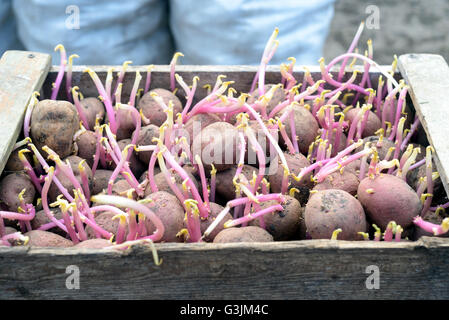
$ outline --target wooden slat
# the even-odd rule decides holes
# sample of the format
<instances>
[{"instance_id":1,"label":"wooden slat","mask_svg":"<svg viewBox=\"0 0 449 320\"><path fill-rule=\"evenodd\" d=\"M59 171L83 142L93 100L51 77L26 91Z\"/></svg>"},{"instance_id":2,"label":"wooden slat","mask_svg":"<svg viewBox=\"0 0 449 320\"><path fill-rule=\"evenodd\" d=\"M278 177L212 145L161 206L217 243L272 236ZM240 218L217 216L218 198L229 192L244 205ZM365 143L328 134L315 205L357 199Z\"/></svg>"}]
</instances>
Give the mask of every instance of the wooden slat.
<instances>
[{"instance_id":1,"label":"wooden slat","mask_svg":"<svg viewBox=\"0 0 449 320\"><path fill-rule=\"evenodd\" d=\"M40 90L51 65L51 56L47 54L23 51L6 51L3 55L0 61L0 160L0 175L3 170L14 145L20 133L23 123L23 119L27 105L33 92Z\"/></svg>"},{"instance_id":2,"label":"wooden slat","mask_svg":"<svg viewBox=\"0 0 449 320\"><path fill-rule=\"evenodd\" d=\"M0 248L0 298L5 299L245 299L253 300L258 299L449 299L449 243L448 239L423 237L417 242L395 242L313 240L265 243L195 244L156 244L159 256L163 260L161 266L155 266L149 246L137 246L126 251L119 251L111 249L37 248L16 247L12 248ZM69 290L66 286L66 268L71 265L78 266L80 274L80 288ZM379 267L379 289L368 289L365 284L369 275L366 270L371 264Z\"/></svg>"},{"instance_id":3,"label":"wooden slat","mask_svg":"<svg viewBox=\"0 0 449 320\"><path fill-rule=\"evenodd\" d=\"M399 68L405 81L410 87L409 92L413 102L416 111L430 143L436 151L434 159L444 187L447 194L449 194L449 128L448 122L449 116L449 101L448 97L449 89L449 68L443 57L439 55L427 54L407 54L399 56Z\"/></svg>"}]
</instances>

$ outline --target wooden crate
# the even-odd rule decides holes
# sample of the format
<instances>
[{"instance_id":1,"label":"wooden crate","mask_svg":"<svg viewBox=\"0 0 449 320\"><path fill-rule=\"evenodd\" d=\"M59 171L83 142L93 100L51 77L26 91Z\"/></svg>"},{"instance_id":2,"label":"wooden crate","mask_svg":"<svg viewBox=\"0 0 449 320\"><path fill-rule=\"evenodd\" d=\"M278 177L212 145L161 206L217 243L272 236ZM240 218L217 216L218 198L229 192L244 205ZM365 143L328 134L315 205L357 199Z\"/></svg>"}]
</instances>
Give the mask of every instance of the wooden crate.
<instances>
[{"instance_id":1,"label":"wooden crate","mask_svg":"<svg viewBox=\"0 0 449 320\"><path fill-rule=\"evenodd\" d=\"M415 242L387 243L389 242L315 240L242 244L179 244L175 243L155 244L163 263L159 267L154 264L151 250L146 246L137 246L125 251L64 248L36 248L22 247L0 248L0 298L49 299L114 299L118 298L129 299L428 299L449 298L449 239L424 237ZM404 78L411 87L410 92L414 107L423 125L429 141L436 148L436 164L446 190L448 192L449 152L449 128L444 122L449 114L449 102L444 96L449 88L449 69L443 58L435 55L410 54L399 57L400 72L394 76ZM41 89L43 95L48 97L57 72L57 67L50 68L50 56L38 53L11 51L4 54L0 64L0 173L21 129L25 107L33 91ZM177 66L177 72L189 82L193 75L199 75L201 82L199 87L206 83L214 83L217 75L222 74L235 81L236 90L248 90L257 68L252 66ZM86 96L97 95L96 90L88 75L82 72L86 66L74 67L73 85L78 85ZM152 87L169 87L169 66L156 66L153 72ZM66 288L67 266L78 266L80 273L80 289ZM136 70L145 76L146 68L129 66L125 77L123 95L129 94ZM380 289L368 289L366 283L370 274L369 265L379 267ZM279 68L269 66L266 77L267 82L280 81ZM108 66L91 66L104 81ZM318 67L310 67L313 77L320 78ZM373 68L370 74L373 81L377 81L379 73ZM301 80L302 68L298 67L295 75ZM199 95L205 95L200 89Z\"/></svg>"}]
</instances>

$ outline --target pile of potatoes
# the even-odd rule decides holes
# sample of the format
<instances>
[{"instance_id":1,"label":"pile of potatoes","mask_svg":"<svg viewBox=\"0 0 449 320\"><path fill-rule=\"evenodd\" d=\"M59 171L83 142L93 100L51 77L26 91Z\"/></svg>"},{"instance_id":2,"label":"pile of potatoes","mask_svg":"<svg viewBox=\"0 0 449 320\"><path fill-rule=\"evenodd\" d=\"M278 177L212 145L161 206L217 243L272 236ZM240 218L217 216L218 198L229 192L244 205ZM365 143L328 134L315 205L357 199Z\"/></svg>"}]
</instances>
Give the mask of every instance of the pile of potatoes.
<instances>
[{"instance_id":1,"label":"pile of potatoes","mask_svg":"<svg viewBox=\"0 0 449 320\"><path fill-rule=\"evenodd\" d=\"M234 99L229 88L207 98L196 96L190 110L184 110L189 100L179 88L154 88L137 96L135 108L140 114L138 126L132 109L115 108L113 113L119 125L112 138L99 128L111 122L105 99L86 97L79 101L81 109L68 100L42 99L34 105L30 118L28 143L20 143L10 156L0 180L0 244L58 247L78 247L101 248L116 244L118 239L134 240L155 234L157 227L142 214L125 208L127 215L123 220L110 210L93 214L94 223L112 237L101 236L91 224L75 225L75 230L82 241L75 241L51 220L41 203L60 204L51 206L51 215L61 222L65 218L61 199L77 198L75 181L61 170L54 172L60 184L53 181L47 191L42 190L48 173L43 160L53 167L56 163L54 157L48 157L48 147L70 168L78 184L83 185L83 194L89 202L90 196L111 194L145 204L163 224L164 230L159 242L191 242L191 221L198 221L201 234L199 241L220 243L235 242L261 242L318 239L359 240L374 239L376 229L386 231L394 220L398 239L414 240L430 234L413 225L414 218L420 215L432 223L441 224L446 215L431 209L446 198L436 172L431 186L423 182L428 176L429 161L401 175L401 170L407 159L412 164L425 159L427 142L422 140L423 130L411 131L408 144L400 148L407 130L412 130L414 114L407 104L395 118L395 107L401 104L398 94L392 94L387 103L385 99L391 92L373 85L373 91L380 90L379 99L368 101L371 97L346 88L327 96L320 84L313 81L307 83L307 72L302 80L303 89L293 85L300 81L284 76L288 66L282 70L282 83L266 83L263 92L256 86ZM107 149L107 141L114 148L113 139L127 161L131 173L122 172L111 180L118 163ZM189 220L185 199L202 200L209 214L201 217L192 210L193 220ZM181 170L167 161L162 168L158 157L165 151L177 157L181 153L170 148L183 142L184 152L178 159ZM24 213L24 204L31 204L36 212L33 219L20 221L8 218L7 212ZM185 140L176 135L168 138L163 133L176 127L184 132ZM340 167L324 175L332 160L349 149L346 155L334 161ZM280 194L280 200L256 201L256 196ZM22 233L27 241L7 240L7 235ZM384 130L387 123L399 132L396 136ZM363 115L363 125L359 125L362 106L372 106ZM80 109L90 129L80 126ZM247 202L233 207L229 204L247 197ZM132 186L129 181L138 181L139 189ZM358 97L337 100L345 95ZM222 88L221 80L217 80L216 88ZM357 156L364 150L370 151L363 156ZM92 201L91 208L101 205ZM260 144L254 144L254 134ZM257 180L257 190L251 189ZM264 209L271 212L259 215ZM412 158L410 150L417 150Z\"/></svg>"}]
</instances>

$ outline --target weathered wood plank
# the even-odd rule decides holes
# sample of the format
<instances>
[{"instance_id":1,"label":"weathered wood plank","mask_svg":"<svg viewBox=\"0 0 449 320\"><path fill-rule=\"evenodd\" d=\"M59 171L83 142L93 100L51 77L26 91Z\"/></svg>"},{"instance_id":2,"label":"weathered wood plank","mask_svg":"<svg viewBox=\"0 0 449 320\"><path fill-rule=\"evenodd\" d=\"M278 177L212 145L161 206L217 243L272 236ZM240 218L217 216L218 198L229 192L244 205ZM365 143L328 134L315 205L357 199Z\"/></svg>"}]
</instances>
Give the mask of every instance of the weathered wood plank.
<instances>
[{"instance_id":1,"label":"weathered wood plank","mask_svg":"<svg viewBox=\"0 0 449 320\"><path fill-rule=\"evenodd\" d=\"M67 248L0 248L0 299L64 299L68 298L83 299L445 299L449 298L449 239L425 237L416 242L392 243L368 241L351 242L343 241L319 240L248 244L155 244L163 261L159 267L154 265L151 251L146 245L119 252L111 249L96 250ZM66 289L66 268L70 265L78 265L80 273L80 289ZM366 268L371 265L378 265L380 273L380 288L369 290L366 286L366 281L370 273L366 273Z\"/></svg>"},{"instance_id":2,"label":"weathered wood plank","mask_svg":"<svg viewBox=\"0 0 449 320\"><path fill-rule=\"evenodd\" d=\"M27 105L34 91L39 91L46 77L51 65L51 56L47 54L23 51L6 51L3 55L0 61L0 160L0 175L3 170L14 145L20 133L23 123L23 119Z\"/></svg>"},{"instance_id":3,"label":"weathered wood plank","mask_svg":"<svg viewBox=\"0 0 449 320\"><path fill-rule=\"evenodd\" d=\"M447 121L449 117L449 100L447 96L449 89L449 67L442 56L430 54L408 54L399 56L399 68L405 81L410 87L409 92L413 102L416 111L430 143L436 150L434 159L444 187L447 194L449 194L449 127Z\"/></svg>"}]
</instances>

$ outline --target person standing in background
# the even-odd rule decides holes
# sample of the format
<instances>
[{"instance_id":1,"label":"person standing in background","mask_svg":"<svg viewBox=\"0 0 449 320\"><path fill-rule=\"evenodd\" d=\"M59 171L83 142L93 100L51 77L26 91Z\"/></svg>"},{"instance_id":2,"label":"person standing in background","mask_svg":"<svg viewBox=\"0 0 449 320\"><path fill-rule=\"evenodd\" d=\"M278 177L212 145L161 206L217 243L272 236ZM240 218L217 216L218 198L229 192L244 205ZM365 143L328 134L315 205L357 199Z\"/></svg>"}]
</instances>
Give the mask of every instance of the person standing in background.
<instances>
[{"instance_id":1,"label":"person standing in background","mask_svg":"<svg viewBox=\"0 0 449 320\"><path fill-rule=\"evenodd\" d=\"M58 61L59 55L52 50L59 43L63 44L68 52L79 54L76 64L94 64L117 65L126 60L131 60L135 65L156 64L168 64L174 52L179 51L183 53L182 64L224 65L241 64L256 65L260 63L260 54L275 27L279 28L279 46L271 64L285 62L288 57L295 57L298 64L315 64L322 55L323 47L334 12L334 0L169 0L129 0L125 1L109 0L90 1L86 0L0 0L3 9L10 8L0 12L0 51L19 48L21 42L26 50L44 52L53 54L53 61ZM15 39L15 28L20 42Z\"/></svg>"}]
</instances>

